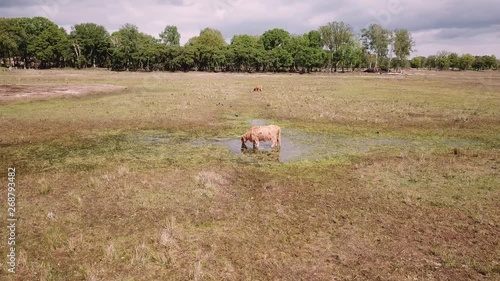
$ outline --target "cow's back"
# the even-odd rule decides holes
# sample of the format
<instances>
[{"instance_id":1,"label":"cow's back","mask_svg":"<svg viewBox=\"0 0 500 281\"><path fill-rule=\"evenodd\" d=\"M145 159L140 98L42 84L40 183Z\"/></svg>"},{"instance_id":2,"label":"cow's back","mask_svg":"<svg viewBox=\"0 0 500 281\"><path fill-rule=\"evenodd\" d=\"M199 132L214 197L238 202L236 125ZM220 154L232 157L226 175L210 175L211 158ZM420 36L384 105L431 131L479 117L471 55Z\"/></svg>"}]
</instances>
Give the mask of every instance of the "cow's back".
<instances>
[{"instance_id":1,"label":"cow's back","mask_svg":"<svg viewBox=\"0 0 500 281\"><path fill-rule=\"evenodd\" d=\"M275 125L270 125L268 126L267 126L272 134L278 133L280 131L280 127Z\"/></svg>"}]
</instances>

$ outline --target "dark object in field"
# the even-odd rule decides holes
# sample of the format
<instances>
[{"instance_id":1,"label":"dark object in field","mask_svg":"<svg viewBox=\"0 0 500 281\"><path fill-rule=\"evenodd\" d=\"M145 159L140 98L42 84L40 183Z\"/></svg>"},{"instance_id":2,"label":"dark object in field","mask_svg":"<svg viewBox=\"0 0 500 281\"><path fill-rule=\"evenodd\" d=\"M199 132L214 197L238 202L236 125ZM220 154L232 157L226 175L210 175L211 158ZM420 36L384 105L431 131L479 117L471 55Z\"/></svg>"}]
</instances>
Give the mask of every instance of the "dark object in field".
<instances>
[{"instance_id":1,"label":"dark object in field","mask_svg":"<svg viewBox=\"0 0 500 281\"><path fill-rule=\"evenodd\" d=\"M246 142L251 140L254 149L258 149L260 141L272 141L271 147L281 147L281 128L275 125L269 125L267 126L252 126L248 132L241 136L242 148L246 148Z\"/></svg>"},{"instance_id":2,"label":"dark object in field","mask_svg":"<svg viewBox=\"0 0 500 281\"><path fill-rule=\"evenodd\" d=\"M379 74L385 73L389 73L390 71L390 69L385 67L381 67L383 68L369 68L365 70L364 71L364 72L369 73L381 73Z\"/></svg>"},{"instance_id":3,"label":"dark object in field","mask_svg":"<svg viewBox=\"0 0 500 281\"><path fill-rule=\"evenodd\" d=\"M262 85L258 85L256 86L255 86L253 90L254 92L257 91L262 91Z\"/></svg>"}]
</instances>

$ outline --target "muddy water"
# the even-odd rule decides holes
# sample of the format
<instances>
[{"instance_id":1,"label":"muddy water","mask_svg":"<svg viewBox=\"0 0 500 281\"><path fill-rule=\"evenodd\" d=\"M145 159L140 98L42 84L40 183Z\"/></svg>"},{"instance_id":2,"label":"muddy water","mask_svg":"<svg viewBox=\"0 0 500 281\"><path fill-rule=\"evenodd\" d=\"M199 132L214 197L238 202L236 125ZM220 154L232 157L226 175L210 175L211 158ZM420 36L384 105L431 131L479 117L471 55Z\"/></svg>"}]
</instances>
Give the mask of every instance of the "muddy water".
<instances>
[{"instance_id":1,"label":"muddy water","mask_svg":"<svg viewBox=\"0 0 500 281\"><path fill-rule=\"evenodd\" d=\"M455 148L462 149L478 145L482 143L469 140L445 140L441 142L433 141L415 141L408 139L386 138L381 135L374 133L373 137L357 137L337 135L308 134L304 132L292 129L282 128L281 149L271 148L271 142L261 142L258 150L253 150L251 141L246 143L248 149L242 149L241 145L241 141L239 137L230 138L200 139L191 140L184 138L173 138L160 134L142 134L139 139L149 145L165 145L171 142L180 142L189 143L194 146L208 146L213 145L226 147L230 153L239 157L244 161L261 161L288 162L302 160L311 160L325 158L336 158L347 157L357 155L365 155L375 153L379 151L383 152L392 151L407 153L427 153L436 149L449 148L451 152ZM269 123L264 120L254 119L248 121L252 125L265 125Z\"/></svg>"},{"instance_id":2,"label":"muddy water","mask_svg":"<svg viewBox=\"0 0 500 281\"><path fill-rule=\"evenodd\" d=\"M249 149L242 149L240 139L219 140L218 143L227 146L232 153L244 157L258 157L272 161L287 162L308 159L316 159L334 157L342 157L356 155L364 155L374 153L378 151L386 151L389 149L404 152L425 152L440 147L465 148L475 144L468 140L458 141L448 141L441 143L412 141L407 139L385 138L377 134L372 137L330 136L315 134L309 134L296 130L282 128L282 142L281 149L271 148L271 142L261 142L258 151L254 150L250 142L245 143ZM254 119L248 122L253 125L267 125L266 120Z\"/></svg>"},{"instance_id":3,"label":"muddy water","mask_svg":"<svg viewBox=\"0 0 500 281\"><path fill-rule=\"evenodd\" d=\"M302 134L297 131L292 130L282 129L281 148L271 148L271 142L260 142L258 150L252 148L253 146L251 142L246 143L248 149L242 149L241 141L238 137L237 139L223 140L221 143L229 148L231 152L238 155L242 155L250 157L268 159L272 161L288 162L305 158L310 154L313 147L305 143L309 137L307 134ZM260 126L267 125L267 121L260 119L254 119L247 121L254 126Z\"/></svg>"},{"instance_id":4,"label":"muddy water","mask_svg":"<svg viewBox=\"0 0 500 281\"><path fill-rule=\"evenodd\" d=\"M377 145L400 145L400 140L382 139L354 139L350 137L337 137L333 138L322 135L317 135L309 134L296 130L282 128L281 147L279 150L276 148L271 148L271 142L261 142L258 151L253 149L251 141L246 143L248 149L242 149L240 139L223 140L219 142L228 147L233 154L251 157L258 157L255 155L266 155L273 160L281 162L287 162L305 159L317 159L327 157L343 156L361 153L367 153L371 150L370 146ZM248 120L251 125L258 126L266 125L269 122L259 119Z\"/></svg>"},{"instance_id":5,"label":"muddy water","mask_svg":"<svg viewBox=\"0 0 500 281\"><path fill-rule=\"evenodd\" d=\"M236 139L226 140L221 143L228 147L232 153L240 155L246 154L251 155L263 154L271 156L272 158L281 162L287 162L300 159L305 158L309 155L313 147L304 143L304 136L296 135L292 137L292 130L282 130L281 147L280 149L275 148L271 148L271 142L260 142L258 151L253 149L251 141L246 143L248 149L241 149L241 139ZM278 155L273 157L271 154Z\"/></svg>"},{"instance_id":6,"label":"muddy water","mask_svg":"<svg viewBox=\"0 0 500 281\"><path fill-rule=\"evenodd\" d=\"M241 149L241 141L238 139L234 139L223 141L223 144L227 146L231 152L238 155L252 154L260 154L279 153L278 162L287 162L305 159L318 159L328 157L342 157L350 155L355 155L372 153L378 149L390 147L399 147L408 146L407 142L396 139L372 138L355 138L342 136L330 137L322 135L314 135L290 129L282 129L282 142L281 149L271 148L271 142L261 142L258 151L252 150L252 142L247 142L248 149Z\"/></svg>"},{"instance_id":7,"label":"muddy water","mask_svg":"<svg viewBox=\"0 0 500 281\"><path fill-rule=\"evenodd\" d=\"M161 144L169 142L171 139L171 138L167 136L163 136L160 135L156 136L145 136L141 139L148 144Z\"/></svg>"}]
</instances>

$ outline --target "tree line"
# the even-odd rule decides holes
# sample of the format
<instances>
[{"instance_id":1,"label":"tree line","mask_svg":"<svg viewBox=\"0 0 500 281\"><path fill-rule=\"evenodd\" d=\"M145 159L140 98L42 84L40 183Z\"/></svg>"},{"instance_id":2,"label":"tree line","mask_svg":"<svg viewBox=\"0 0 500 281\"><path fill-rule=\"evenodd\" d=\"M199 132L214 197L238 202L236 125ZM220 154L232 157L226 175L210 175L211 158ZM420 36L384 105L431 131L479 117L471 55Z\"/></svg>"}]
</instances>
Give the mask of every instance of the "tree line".
<instances>
[{"instance_id":1,"label":"tree line","mask_svg":"<svg viewBox=\"0 0 500 281\"><path fill-rule=\"evenodd\" d=\"M180 35L176 26L167 26L159 35L159 39L141 32L132 24L125 24L117 31L110 34L104 26L91 23L83 23L72 26L69 33L48 19L41 17L32 18L0 18L0 57L4 66L31 68L73 67L78 68L103 67L115 70L170 71L242 71L251 72L282 71L305 72L325 70L338 71L353 70L363 68L399 68L408 66L436 68L479 69L496 68L498 62L494 56L474 57L466 54L459 58L457 54L441 53L427 58L419 57L408 60L415 44L410 33L405 29L388 30L377 24L373 24L355 34L351 26L343 22L331 22L307 33L298 35L279 28L272 29L256 36L243 34L233 36L229 45L224 39L221 32L215 29L207 28L203 29L198 36L189 39L184 46L180 45Z\"/></svg>"},{"instance_id":2,"label":"tree line","mask_svg":"<svg viewBox=\"0 0 500 281\"><path fill-rule=\"evenodd\" d=\"M460 56L454 52L441 51L436 54L427 57L419 56L415 57L410 60L410 64L412 68L423 68L445 70L481 70L498 69L500 62L494 55L474 56L468 53Z\"/></svg>"}]
</instances>

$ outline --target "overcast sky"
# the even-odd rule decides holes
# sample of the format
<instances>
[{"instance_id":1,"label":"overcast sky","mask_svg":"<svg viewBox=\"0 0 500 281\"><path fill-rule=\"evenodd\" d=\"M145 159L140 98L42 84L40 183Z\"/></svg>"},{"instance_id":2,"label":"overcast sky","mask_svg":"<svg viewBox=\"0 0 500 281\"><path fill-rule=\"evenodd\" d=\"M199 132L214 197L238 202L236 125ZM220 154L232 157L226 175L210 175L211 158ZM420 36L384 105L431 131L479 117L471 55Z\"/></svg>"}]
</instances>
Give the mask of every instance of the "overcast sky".
<instances>
[{"instance_id":1,"label":"overcast sky","mask_svg":"<svg viewBox=\"0 0 500 281\"><path fill-rule=\"evenodd\" d=\"M181 34L181 44L185 43L188 39L199 34L200 29L207 27L219 29L228 42L233 35L238 34L259 35L272 28L282 28L293 34L302 34L332 21L343 21L351 25L356 32L372 23L378 23L389 29L404 28L410 31L416 43L414 55L432 55L442 50L479 55L493 54L500 58L500 1L492 0L477 0L473 1L447 0L424 1L420 0L252 0L146 0L139 1L129 0L108 1L97 0L0 0L0 17L25 17L44 16L63 27L69 32L74 24L91 22L105 26L111 34L126 23L136 24L140 31L157 37L166 25L177 25Z\"/></svg>"}]
</instances>

